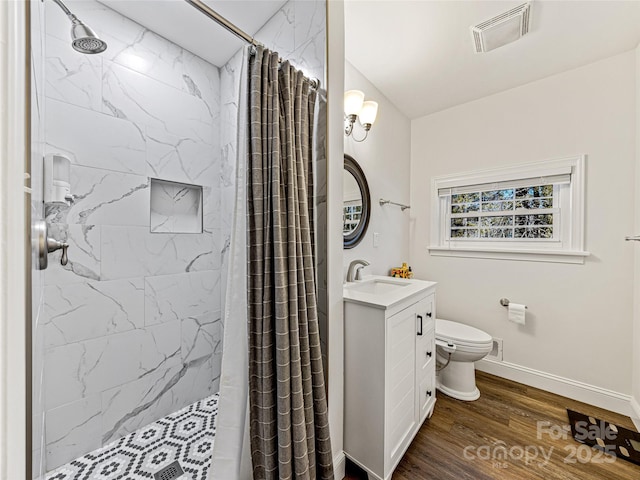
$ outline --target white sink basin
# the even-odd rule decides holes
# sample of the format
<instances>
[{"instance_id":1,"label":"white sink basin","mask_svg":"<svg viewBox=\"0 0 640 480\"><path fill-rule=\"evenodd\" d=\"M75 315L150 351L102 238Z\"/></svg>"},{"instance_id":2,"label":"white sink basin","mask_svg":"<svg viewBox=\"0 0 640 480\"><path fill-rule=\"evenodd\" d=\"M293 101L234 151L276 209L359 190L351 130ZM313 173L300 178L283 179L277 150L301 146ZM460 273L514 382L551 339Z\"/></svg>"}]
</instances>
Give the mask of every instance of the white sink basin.
<instances>
[{"instance_id":1,"label":"white sink basin","mask_svg":"<svg viewBox=\"0 0 640 480\"><path fill-rule=\"evenodd\" d=\"M391 277L374 275L366 277L360 281L350 282L344 285L343 292L343 297L346 302L352 302L372 306L378 308L387 309L420 292L436 284L435 283L420 280L395 278Z\"/></svg>"},{"instance_id":2,"label":"white sink basin","mask_svg":"<svg viewBox=\"0 0 640 480\"><path fill-rule=\"evenodd\" d=\"M406 283L400 283L389 280L374 278L375 279L352 284L354 285L348 287L351 291L355 291L375 295L381 295L393 292L399 289L405 288L410 284Z\"/></svg>"}]
</instances>

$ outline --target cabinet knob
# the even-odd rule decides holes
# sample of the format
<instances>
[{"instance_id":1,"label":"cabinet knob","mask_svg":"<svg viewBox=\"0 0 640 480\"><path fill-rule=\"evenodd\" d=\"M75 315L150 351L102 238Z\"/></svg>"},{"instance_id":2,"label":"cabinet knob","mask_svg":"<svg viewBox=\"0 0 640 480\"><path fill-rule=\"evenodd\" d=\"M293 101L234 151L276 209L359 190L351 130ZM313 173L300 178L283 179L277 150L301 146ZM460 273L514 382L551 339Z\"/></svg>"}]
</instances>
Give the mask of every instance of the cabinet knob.
<instances>
[{"instance_id":1,"label":"cabinet knob","mask_svg":"<svg viewBox=\"0 0 640 480\"><path fill-rule=\"evenodd\" d=\"M431 398L432 392L431 390L427 390L426 393L426 394L429 398L430 396Z\"/></svg>"},{"instance_id":2,"label":"cabinet knob","mask_svg":"<svg viewBox=\"0 0 640 480\"><path fill-rule=\"evenodd\" d=\"M427 317L431 318L432 316L432 312L427 312L426 315Z\"/></svg>"},{"instance_id":3,"label":"cabinet knob","mask_svg":"<svg viewBox=\"0 0 640 480\"><path fill-rule=\"evenodd\" d=\"M426 356L430 358L432 357L432 353L431 351L427 351L426 354Z\"/></svg>"}]
</instances>

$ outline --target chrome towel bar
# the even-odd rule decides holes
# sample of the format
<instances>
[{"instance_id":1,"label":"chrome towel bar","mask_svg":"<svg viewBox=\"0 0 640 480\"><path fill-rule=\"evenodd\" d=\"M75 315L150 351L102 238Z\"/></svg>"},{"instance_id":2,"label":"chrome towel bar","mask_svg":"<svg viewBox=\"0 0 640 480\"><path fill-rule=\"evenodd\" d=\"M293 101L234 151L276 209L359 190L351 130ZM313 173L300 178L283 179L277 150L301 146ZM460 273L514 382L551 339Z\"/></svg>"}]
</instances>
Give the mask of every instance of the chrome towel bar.
<instances>
[{"instance_id":1,"label":"chrome towel bar","mask_svg":"<svg viewBox=\"0 0 640 480\"><path fill-rule=\"evenodd\" d=\"M389 204L399 206L403 212L405 209L410 209L410 206L408 205L403 204L380 198L378 203L382 206L386 205L384 204Z\"/></svg>"}]
</instances>

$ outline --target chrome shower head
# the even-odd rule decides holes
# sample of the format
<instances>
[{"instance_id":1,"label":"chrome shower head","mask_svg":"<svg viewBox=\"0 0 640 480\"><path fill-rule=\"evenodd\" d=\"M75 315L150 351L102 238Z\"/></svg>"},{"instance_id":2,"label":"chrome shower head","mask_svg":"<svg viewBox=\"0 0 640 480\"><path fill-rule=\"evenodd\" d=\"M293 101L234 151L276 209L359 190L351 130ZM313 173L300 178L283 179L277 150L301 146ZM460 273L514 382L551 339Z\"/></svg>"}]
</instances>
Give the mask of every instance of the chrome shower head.
<instances>
[{"instance_id":1,"label":"chrome shower head","mask_svg":"<svg viewBox=\"0 0 640 480\"><path fill-rule=\"evenodd\" d=\"M71 35L72 39L72 47L77 51L84 54L96 54L104 52L107 48L106 42L100 39L91 28L84 24L74 16L72 19Z\"/></svg>"},{"instance_id":2,"label":"chrome shower head","mask_svg":"<svg viewBox=\"0 0 640 480\"><path fill-rule=\"evenodd\" d=\"M104 52L107 48L107 43L99 38L92 29L77 18L66 6L61 0L53 0L63 11L72 22L71 32L72 42L72 47L77 51L84 54L96 54Z\"/></svg>"}]
</instances>

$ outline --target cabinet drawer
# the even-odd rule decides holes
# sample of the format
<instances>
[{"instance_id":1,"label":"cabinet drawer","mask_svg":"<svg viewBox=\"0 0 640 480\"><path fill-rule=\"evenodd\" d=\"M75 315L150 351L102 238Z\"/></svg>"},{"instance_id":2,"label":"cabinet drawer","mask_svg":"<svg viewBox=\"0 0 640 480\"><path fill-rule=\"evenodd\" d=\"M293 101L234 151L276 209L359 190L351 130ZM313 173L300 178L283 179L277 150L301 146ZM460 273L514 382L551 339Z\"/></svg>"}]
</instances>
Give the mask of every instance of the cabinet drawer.
<instances>
[{"instance_id":1,"label":"cabinet drawer","mask_svg":"<svg viewBox=\"0 0 640 480\"><path fill-rule=\"evenodd\" d=\"M435 379L435 370L432 374L427 376L419 381L419 388L417 393L419 413L419 426L425 420L431 410L436 398Z\"/></svg>"},{"instance_id":2,"label":"cabinet drawer","mask_svg":"<svg viewBox=\"0 0 640 480\"><path fill-rule=\"evenodd\" d=\"M419 336L424 336L424 333L434 328L435 322L435 295L430 295L416 304L416 331Z\"/></svg>"},{"instance_id":3,"label":"cabinet drawer","mask_svg":"<svg viewBox=\"0 0 640 480\"><path fill-rule=\"evenodd\" d=\"M416 355L418 371L425 370L430 362L435 362L436 353L435 348L435 342L434 329L425 332L416 344ZM435 369L434 365L429 367Z\"/></svg>"}]
</instances>

